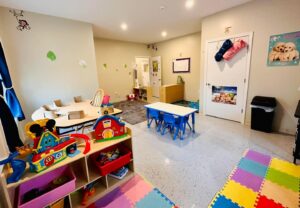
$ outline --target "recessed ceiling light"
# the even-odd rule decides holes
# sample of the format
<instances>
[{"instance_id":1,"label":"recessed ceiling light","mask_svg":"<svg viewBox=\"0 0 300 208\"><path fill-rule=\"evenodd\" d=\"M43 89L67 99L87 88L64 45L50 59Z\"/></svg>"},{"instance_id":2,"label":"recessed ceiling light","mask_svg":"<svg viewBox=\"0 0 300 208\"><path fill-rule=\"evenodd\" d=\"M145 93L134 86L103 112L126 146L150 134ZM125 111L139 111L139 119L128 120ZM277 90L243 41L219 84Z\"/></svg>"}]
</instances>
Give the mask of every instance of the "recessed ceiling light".
<instances>
[{"instance_id":1,"label":"recessed ceiling light","mask_svg":"<svg viewBox=\"0 0 300 208\"><path fill-rule=\"evenodd\" d=\"M194 3L194 0L186 0L185 5L185 6L187 9L191 9L194 5L195 1Z\"/></svg>"},{"instance_id":2,"label":"recessed ceiling light","mask_svg":"<svg viewBox=\"0 0 300 208\"><path fill-rule=\"evenodd\" d=\"M120 27L121 27L121 29L125 31L126 30L128 29L128 25L126 23L122 23Z\"/></svg>"},{"instance_id":3,"label":"recessed ceiling light","mask_svg":"<svg viewBox=\"0 0 300 208\"><path fill-rule=\"evenodd\" d=\"M165 31L164 31L161 33L162 37L166 37L167 36L167 32Z\"/></svg>"}]
</instances>

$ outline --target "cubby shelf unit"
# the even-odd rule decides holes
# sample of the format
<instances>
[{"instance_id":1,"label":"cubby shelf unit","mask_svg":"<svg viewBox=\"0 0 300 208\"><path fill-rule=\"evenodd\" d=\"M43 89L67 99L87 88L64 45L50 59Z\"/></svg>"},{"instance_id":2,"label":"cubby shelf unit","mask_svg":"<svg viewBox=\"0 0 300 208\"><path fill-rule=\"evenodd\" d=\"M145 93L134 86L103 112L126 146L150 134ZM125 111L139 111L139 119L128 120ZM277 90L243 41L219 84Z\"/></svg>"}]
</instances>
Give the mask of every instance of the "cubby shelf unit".
<instances>
[{"instance_id":1,"label":"cubby shelf unit","mask_svg":"<svg viewBox=\"0 0 300 208\"><path fill-rule=\"evenodd\" d=\"M17 207L17 203L16 201L18 188L21 184L34 178L36 178L63 166L67 166L71 167L76 177L76 183L74 191L63 197L52 202L53 203L62 199L65 198L65 207L75 208L74 207L85 207L90 204L91 204L126 182L134 176L134 163L133 154L130 162L126 166L129 170L126 176L122 180L115 179L107 175L105 176L101 176L97 168L94 164L90 156L101 151L102 150L112 146L120 144L125 146L132 151L132 136L131 129L127 128L127 136L123 138L104 142L94 142L93 134L88 134L92 141L91 144L91 150L85 155L83 154L84 144L79 144L78 147L81 153L72 158L69 157L59 163L58 163L39 173L34 173L29 171L29 167L27 167L25 172L22 177L18 182L10 184L6 184L6 179L12 172L11 168L6 165L1 174L1 196L4 195L4 200L1 200L3 207L12 208ZM93 196L89 197L87 205L83 206L81 204L83 193L83 187L95 181L95 188L96 192Z\"/></svg>"}]
</instances>

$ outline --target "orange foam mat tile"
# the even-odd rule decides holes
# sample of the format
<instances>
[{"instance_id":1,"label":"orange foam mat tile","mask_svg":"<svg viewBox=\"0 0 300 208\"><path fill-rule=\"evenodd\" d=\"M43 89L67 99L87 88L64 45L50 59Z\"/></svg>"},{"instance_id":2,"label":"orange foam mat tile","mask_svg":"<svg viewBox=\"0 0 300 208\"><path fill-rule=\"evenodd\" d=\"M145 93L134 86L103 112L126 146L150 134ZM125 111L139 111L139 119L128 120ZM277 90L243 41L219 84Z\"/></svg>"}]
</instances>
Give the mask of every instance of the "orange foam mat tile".
<instances>
[{"instance_id":1,"label":"orange foam mat tile","mask_svg":"<svg viewBox=\"0 0 300 208\"><path fill-rule=\"evenodd\" d=\"M292 208L299 208L299 192L295 192L277 184L269 181L267 180L266 179L261 189L260 194L265 196L270 199L274 200L276 203L280 203L281 204L285 207Z\"/></svg>"}]
</instances>

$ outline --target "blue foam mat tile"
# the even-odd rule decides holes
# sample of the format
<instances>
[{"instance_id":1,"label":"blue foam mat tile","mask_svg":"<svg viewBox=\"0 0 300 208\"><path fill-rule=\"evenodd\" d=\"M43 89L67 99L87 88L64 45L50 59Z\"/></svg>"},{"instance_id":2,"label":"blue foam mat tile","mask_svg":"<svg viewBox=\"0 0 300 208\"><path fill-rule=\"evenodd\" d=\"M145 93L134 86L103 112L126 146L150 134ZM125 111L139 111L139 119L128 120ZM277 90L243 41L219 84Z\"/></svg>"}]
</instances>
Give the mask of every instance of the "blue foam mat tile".
<instances>
[{"instance_id":1,"label":"blue foam mat tile","mask_svg":"<svg viewBox=\"0 0 300 208\"><path fill-rule=\"evenodd\" d=\"M228 199L224 196L223 195L219 195L216 199L216 200L212 206L210 207L213 208L241 208L241 207L237 205L238 204L232 202L232 201Z\"/></svg>"}]
</instances>

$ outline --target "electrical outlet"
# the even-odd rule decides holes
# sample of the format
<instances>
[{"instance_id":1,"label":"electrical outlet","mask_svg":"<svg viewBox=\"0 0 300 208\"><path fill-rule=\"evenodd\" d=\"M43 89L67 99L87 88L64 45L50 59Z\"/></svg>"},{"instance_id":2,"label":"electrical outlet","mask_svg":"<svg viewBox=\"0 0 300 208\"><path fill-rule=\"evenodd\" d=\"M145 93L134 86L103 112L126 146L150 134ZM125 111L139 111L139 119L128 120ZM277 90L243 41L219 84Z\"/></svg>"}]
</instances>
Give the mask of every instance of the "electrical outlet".
<instances>
[{"instance_id":1,"label":"electrical outlet","mask_svg":"<svg viewBox=\"0 0 300 208\"><path fill-rule=\"evenodd\" d=\"M298 91L300 91L300 85L298 88Z\"/></svg>"}]
</instances>

